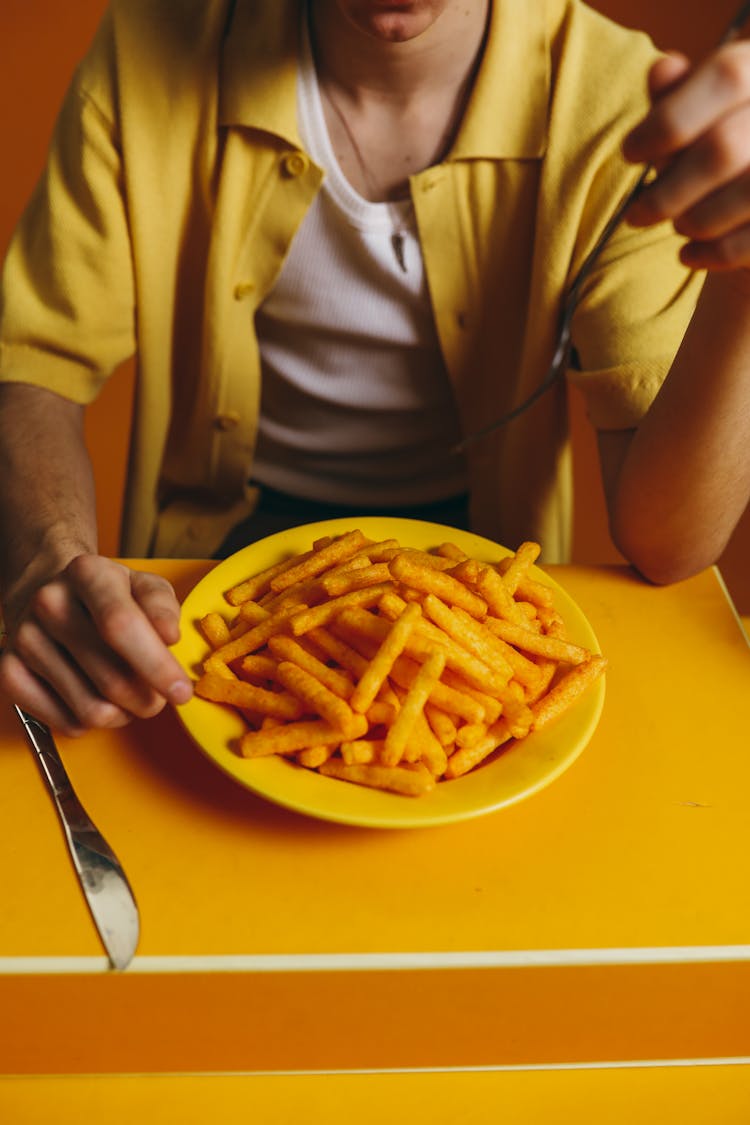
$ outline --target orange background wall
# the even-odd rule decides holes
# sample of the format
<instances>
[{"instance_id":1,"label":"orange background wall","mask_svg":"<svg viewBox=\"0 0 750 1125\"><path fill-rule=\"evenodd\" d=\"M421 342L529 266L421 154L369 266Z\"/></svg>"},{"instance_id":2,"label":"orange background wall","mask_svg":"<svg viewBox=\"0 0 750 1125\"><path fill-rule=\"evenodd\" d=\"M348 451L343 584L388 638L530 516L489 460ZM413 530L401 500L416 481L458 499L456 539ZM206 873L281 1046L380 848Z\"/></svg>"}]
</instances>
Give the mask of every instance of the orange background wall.
<instances>
[{"instance_id":1,"label":"orange background wall","mask_svg":"<svg viewBox=\"0 0 750 1125\"><path fill-rule=\"evenodd\" d=\"M31 190L43 160L56 109L76 61L84 51L105 6L104 0L76 0L71 4L61 4L59 0L3 0L0 9L0 151L3 155L0 171L0 256L4 251L13 226ZM88 415L87 434L98 480L101 549L116 554L133 379L132 365L128 365L107 387ZM595 0L592 5L624 24L648 30L661 47L679 49L696 58L713 43L738 4L735 0ZM578 399L572 398L576 478L575 556L580 561L607 562L619 558L608 539L593 437L584 420ZM750 509L745 515L720 565L741 612L750 613Z\"/></svg>"}]
</instances>

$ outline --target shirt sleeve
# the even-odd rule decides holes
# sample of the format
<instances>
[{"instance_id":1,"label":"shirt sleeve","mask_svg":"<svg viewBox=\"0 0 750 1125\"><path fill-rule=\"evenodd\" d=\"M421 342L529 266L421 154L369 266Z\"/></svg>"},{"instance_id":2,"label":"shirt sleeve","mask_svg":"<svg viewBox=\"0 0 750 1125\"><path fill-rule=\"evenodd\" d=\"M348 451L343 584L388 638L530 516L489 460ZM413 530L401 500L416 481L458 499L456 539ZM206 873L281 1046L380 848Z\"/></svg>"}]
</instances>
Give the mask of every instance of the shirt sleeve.
<instances>
[{"instance_id":1,"label":"shirt sleeve","mask_svg":"<svg viewBox=\"0 0 750 1125\"><path fill-rule=\"evenodd\" d=\"M81 404L93 401L110 372L133 353L135 347L134 288L132 258L116 128L109 116L75 80L65 99L55 129L45 169L14 234L4 263L0 293L0 380L40 385Z\"/></svg>"},{"instance_id":2,"label":"shirt sleeve","mask_svg":"<svg viewBox=\"0 0 750 1125\"><path fill-rule=\"evenodd\" d=\"M603 252L601 259L585 286L573 319L572 335L577 367L568 371L568 378L584 395L588 417L598 430L633 428L647 412L671 366L694 311L706 275L688 270L678 259L681 240L667 222L645 230L621 226Z\"/></svg>"}]
</instances>

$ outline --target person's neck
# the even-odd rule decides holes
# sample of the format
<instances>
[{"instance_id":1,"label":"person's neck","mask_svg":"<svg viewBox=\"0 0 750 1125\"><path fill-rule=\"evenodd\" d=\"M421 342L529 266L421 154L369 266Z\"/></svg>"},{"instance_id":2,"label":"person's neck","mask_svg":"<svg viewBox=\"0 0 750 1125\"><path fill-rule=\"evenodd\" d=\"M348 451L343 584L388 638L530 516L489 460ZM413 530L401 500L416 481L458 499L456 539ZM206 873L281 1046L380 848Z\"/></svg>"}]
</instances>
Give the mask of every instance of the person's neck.
<instances>
[{"instance_id":1,"label":"person's neck","mask_svg":"<svg viewBox=\"0 0 750 1125\"><path fill-rule=\"evenodd\" d=\"M421 34L402 42L393 42L363 32L343 15L334 0L313 0L311 7L311 32L318 74L325 84L339 88L353 102L374 100L397 106L430 94L431 90L441 91L461 89L470 79L482 46L491 0L469 0L462 4L449 3L440 15Z\"/></svg>"}]
</instances>

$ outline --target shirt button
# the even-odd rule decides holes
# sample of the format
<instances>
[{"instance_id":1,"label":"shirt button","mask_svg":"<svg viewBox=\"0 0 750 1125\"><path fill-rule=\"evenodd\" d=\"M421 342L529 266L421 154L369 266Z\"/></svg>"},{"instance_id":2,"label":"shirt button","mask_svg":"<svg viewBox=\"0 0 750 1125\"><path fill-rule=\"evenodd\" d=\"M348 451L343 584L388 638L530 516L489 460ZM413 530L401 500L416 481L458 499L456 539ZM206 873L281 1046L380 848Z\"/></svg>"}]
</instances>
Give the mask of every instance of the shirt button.
<instances>
[{"instance_id":1,"label":"shirt button","mask_svg":"<svg viewBox=\"0 0 750 1125\"><path fill-rule=\"evenodd\" d=\"M290 177L296 178L304 173L309 168L309 161L305 154L298 151L285 153L281 160L281 167L284 174Z\"/></svg>"},{"instance_id":2,"label":"shirt button","mask_svg":"<svg viewBox=\"0 0 750 1125\"><path fill-rule=\"evenodd\" d=\"M239 413L235 411L229 411L217 414L214 419L214 424L215 428L222 432L228 432L234 429L239 425L241 418Z\"/></svg>"},{"instance_id":3,"label":"shirt button","mask_svg":"<svg viewBox=\"0 0 750 1125\"><path fill-rule=\"evenodd\" d=\"M236 284L233 293L235 300L240 301L251 294L254 290L255 286L253 282L249 281L243 281Z\"/></svg>"}]
</instances>

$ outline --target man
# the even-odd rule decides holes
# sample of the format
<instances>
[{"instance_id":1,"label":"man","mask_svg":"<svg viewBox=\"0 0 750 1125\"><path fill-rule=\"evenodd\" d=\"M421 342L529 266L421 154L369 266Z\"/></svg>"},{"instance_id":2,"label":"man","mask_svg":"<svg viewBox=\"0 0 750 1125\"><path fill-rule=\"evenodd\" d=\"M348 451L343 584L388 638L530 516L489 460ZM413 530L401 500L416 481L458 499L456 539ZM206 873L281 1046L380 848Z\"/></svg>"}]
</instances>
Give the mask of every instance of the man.
<instances>
[{"instance_id":1,"label":"man","mask_svg":"<svg viewBox=\"0 0 750 1125\"><path fill-rule=\"evenodd\" d=\"M171 4L116 0L66 99L47 171L8 256L3 305L0 416L3 542L0 578L10 644L0 663L0 688L42 719L69 733L128 722L189 698L190 682L165 648L177 637L178 607L168 584L97 556L91 476L81 437L81 410L113 367L137 347L140 379L123 540L126 554L213 554L250 518L249 535L276 493L300 502L301 518L318 496L350 510L399 509L408 486L408 511L460 510L468 492L472 527L510 545L537 536L549 560L564 558L568 547L570 487L563 397L553 390L522 416L455 460L451 446L524 399L545 374L565 287L633 178L620 154L624 135L630 162L656 162L659 172L605 252L577 311L570 377L582 387L597 431L613 536L621 550L651 581L675 581L717 558L750 493L750 318L748 314L750 49L743 43L724 49L693 72L685 60L668 56L651 68L652 111L638 95L656 55L643 37L621 31L574 0L312 0L309 10L297 0ZM679 262L711 271L704 289Z\"/></svg>"}]
</instances>

